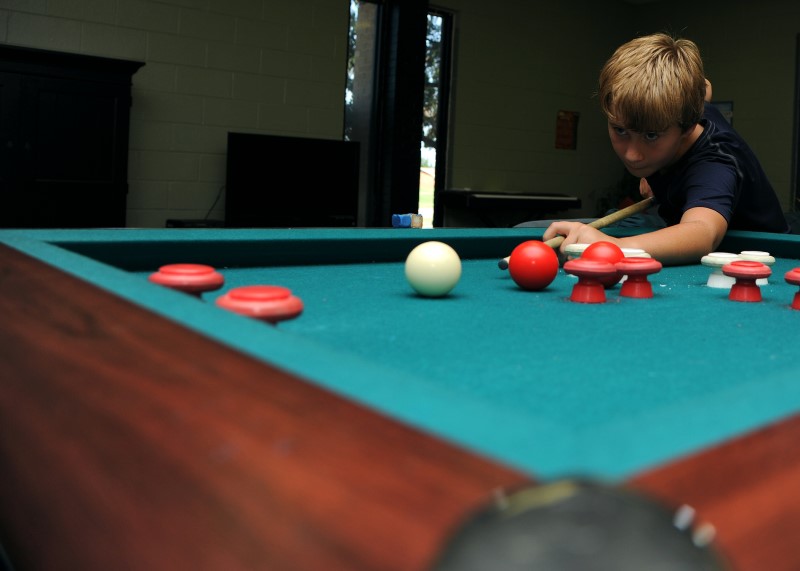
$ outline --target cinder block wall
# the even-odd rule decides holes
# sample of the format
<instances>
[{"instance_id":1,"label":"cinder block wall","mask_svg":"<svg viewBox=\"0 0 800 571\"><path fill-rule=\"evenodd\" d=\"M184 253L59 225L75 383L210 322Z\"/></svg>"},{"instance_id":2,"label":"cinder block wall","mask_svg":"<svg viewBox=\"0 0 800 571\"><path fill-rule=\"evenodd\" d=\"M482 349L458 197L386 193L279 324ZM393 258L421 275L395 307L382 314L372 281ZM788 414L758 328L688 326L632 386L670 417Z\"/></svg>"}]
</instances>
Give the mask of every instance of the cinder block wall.
<instances>
[{"instance_id":1,"label":"cinder block wall","mask_svg":"<svg viewBox=\"0 0 800 571\"><path fill-rule=\"evenodd\" d=\"M451 141L452 145L450 186L493 192L532 192L577 195L583 200L583 210L564 213L572 217L596 215L596 204L622 176L623 169L609 145L606 123L595 96L598 74L605 60L626 37L629 5L619 1L521 2L488 3L480 0L443 0L444 5L456 13L457 41ZM556 122L560 110L579 113L576 149L556 149Z\"/></svg>"},{"instance_id":2,"label":"cinder block wall","mask_svg":"<svg viewBox=\"0 0 800 571\"><path fill-rule=\"evenodd\" d=\"M128 226L163 227L168 218L223 218L224 194L226 139L227 131L264 132L284 135L341 138L342 132L346 47L349 6L347 0L16 0L0 11L0 41L17 45L142 61L146 64L133 78L129 170Z\"/></svg>"}]
</instances>

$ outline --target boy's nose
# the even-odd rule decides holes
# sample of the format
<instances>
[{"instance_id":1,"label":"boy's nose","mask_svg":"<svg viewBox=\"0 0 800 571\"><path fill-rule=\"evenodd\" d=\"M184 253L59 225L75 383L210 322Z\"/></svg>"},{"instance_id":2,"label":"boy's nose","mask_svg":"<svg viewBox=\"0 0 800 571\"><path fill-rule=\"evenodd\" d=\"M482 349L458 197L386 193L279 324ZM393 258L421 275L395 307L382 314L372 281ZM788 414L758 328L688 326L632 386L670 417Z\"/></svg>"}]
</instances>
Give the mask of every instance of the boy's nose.
<instances>
[{"instance_id":1,"label":"boy's nose","mask_svg":"<svg viewBox=\"0 0 800 571\"><path fill-rule=\"evenodd\" d=\"M639 144L635 141L631 141L627 146L625 150L625 160L631 163L635 163L641 161L644 157L643 153L641 152Z\"/></svg>"}]
</instances>

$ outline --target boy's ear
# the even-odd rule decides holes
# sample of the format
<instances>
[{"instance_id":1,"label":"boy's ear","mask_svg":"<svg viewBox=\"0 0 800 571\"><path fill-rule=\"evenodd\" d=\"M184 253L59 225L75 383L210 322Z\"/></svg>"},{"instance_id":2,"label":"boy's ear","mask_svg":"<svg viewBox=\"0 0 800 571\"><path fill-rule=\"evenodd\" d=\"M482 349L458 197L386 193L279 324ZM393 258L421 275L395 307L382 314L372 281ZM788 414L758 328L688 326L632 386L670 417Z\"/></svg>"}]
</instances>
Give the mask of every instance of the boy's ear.
<instances>
[{"instance_id":1,"label":"boy's ear","mask_svg":"<svg viewBox=\"0 0 800 571\"><path fill-rule=\"evenodd\" d=\"M680 134L685 135L691 132L695 127L698 123L693 123L686 127L682 127L682 132Z\"/></svg>"}]
</instances>

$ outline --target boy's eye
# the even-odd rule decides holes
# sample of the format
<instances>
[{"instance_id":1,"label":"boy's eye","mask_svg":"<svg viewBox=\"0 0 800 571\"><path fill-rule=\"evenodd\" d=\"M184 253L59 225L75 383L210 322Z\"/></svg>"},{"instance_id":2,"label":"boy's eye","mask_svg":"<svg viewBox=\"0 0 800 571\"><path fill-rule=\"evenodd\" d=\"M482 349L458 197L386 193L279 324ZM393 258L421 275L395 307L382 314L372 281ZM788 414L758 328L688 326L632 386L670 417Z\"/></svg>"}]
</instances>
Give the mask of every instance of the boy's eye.
<instances>
[{"instance_id":1,"label":"boy's eye","mask_svg":"<svg viewBox=\"0 0 800 571\"><path fill-rule=\"evenodd\" d=\"M614 126L613 129L616 135L623 136L627 134L627 130L624 127Z\"/></svg>"},{"instance_id":2,"label":"boy's eye","mask_svg":"<svg viewBox=\"0 0 800 571\"><path fill-rule=\"evenodd\" d=\"M659 137L659 133L650 131L651 132L647 132L643 133L643 135L646 141L651 142L656 141Z\"/></svg>"}]
</instances>

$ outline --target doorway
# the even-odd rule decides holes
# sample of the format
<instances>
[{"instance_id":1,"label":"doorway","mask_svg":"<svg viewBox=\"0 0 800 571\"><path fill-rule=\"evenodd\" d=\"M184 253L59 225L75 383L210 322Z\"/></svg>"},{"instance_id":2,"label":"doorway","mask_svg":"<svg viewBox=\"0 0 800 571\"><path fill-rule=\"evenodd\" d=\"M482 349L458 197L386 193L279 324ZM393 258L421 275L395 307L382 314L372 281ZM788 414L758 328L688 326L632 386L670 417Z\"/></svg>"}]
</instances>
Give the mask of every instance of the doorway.
<instances>
[{"instance_id":1,"label":"doorway","mask_svg":"<svg viewBox=\"0 0 800 571\"><path fill-rule=\"evenodd\" d=\"M359 226L387 226L393 213L422 213L424 226L431 227L441 219L436 202L436 194L445 185L447 150L447 128L450 90L453 25L453 13L429 8L425 2L351 0L345 100L344 139L360 142L362 146L359 213Z\"/></svg>"}]
</instances>

